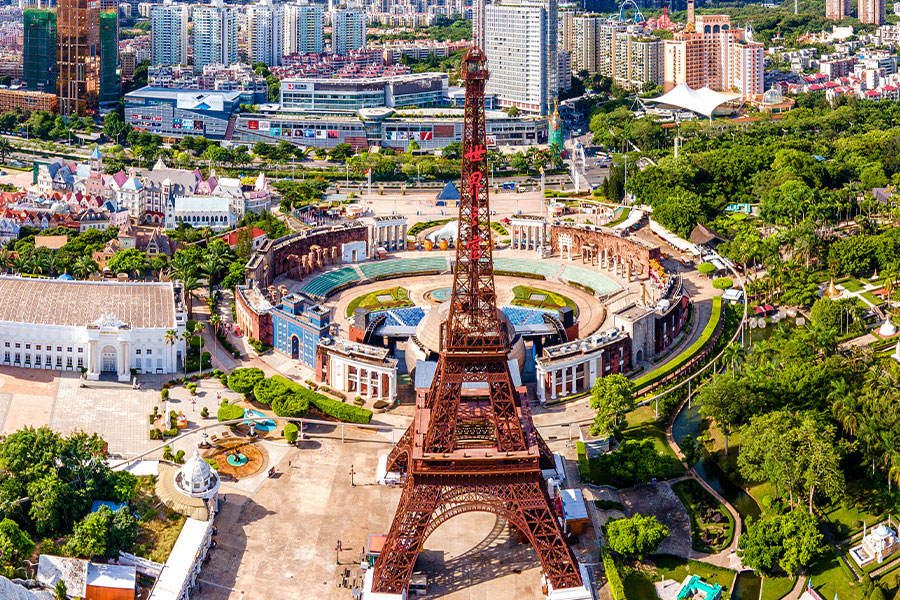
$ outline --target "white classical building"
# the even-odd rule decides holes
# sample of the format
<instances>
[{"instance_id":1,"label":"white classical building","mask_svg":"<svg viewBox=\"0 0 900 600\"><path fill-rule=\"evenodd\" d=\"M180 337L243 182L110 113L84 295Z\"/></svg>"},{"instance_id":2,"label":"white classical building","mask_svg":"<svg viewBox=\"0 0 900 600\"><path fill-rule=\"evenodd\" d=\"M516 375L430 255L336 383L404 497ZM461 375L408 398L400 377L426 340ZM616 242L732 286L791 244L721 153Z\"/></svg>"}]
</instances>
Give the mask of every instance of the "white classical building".
<instances>
[{"instance_id":1,"label":"white classical building","mask_svg":"<svg viewBox=\"0 0 900 600\"><path fill-rule=\"evenodd\" d=\"M887 523L882 523L874 527L867 533L864 525L862 543L850 549L850 554L859 565L863 566L873 561L881 563L900 549L900 539L889 518Z\"/></svg>"},{"instance_id":2,"label":"white classical building","mask_svg":"<svg viewBox=\"0 0 900 600\"><path fill-rule=\"evenodd\" d=\"M332 388L351 395L357 395L364 398L394 402L397 397L397 359L391 358L387 349L350 341L342 338L325 337L319 342L317 364L321 373L321 380L326 381Z\"/></svg>"},{"instance_id":3,"label":"white classical building","mask_svg":"<svg viewBox=\"0 0 900 600\"><path fill-rule=\"evenodd\" d=\"M176 294L172 283L88 282L2 276L0 283L0 364L21 367L75 371L84 369L88 379L98 380L103 372L115 375L119 381L130 381L132 369L146 373L174 373L184 352L184 342L179 339L167 344L166 332L173 329L180 336L185 328L186 318L180 303L176 307Z\"/></svg>"},{"instance_id":4,"label":"white classical building","mask_svg":"<svg viewBox=\"0 0 900 600\"><path fill-rule=\"evenodd\" d=\"M195 228L209 227L214 231L223 231L233 228L236 222L236 218L229 197L176 197L171 205L167 209L165 225L166 229L175 229L181 222L186 223Z\"/></svg>"}]
</instances>

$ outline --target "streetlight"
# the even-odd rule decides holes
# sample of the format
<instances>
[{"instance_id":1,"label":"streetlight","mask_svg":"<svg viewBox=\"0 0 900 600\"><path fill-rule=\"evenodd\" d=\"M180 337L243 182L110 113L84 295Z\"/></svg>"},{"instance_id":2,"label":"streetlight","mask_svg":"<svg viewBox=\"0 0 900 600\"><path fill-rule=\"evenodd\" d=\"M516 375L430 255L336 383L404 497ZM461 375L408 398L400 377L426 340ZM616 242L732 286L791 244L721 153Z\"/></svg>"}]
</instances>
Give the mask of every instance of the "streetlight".
<instances>
[{"instance_id":1,"label":"streetlight","mask_svg":"<svg viewBox=\"0 0 900 600\"><path fill-rule=\"evenodd\" d=\"M350 483L351 487L355 487L354 480L354 476L356 473L352 465L351 464L351 468L349 473L350 477Z\"/></svg>"},{"instance_id":2,"label":"streetlight","mask_svg":"<svg viewBox=\"0 0 900 600\"><path fill-rule=\"evenodd\" d=\"M340 565L340 552L342 549L342 545L341 540L337 540L336 547L335 546L336 556L336 565Z\"/></svg>"}]
</instances>

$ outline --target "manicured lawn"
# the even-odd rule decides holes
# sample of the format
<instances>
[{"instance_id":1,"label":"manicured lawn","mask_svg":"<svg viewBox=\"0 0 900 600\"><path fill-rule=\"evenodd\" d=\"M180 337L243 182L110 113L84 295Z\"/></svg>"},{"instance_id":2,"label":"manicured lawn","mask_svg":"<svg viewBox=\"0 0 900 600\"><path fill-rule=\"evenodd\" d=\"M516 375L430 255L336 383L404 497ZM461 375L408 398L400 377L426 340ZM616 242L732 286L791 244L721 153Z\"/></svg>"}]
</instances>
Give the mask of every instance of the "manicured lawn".
<instances>
[{"instance_id":1,"label":"manicured lawn","mask_svg":"<svg viewBox=\"0 0 900 600\"><path fill-rule=\"evenodd\" d=\"M884 300L880 297L876 296L871 292L867 291L862 293L861 296L863 298L873 305L876 306L880 306L884 304Z\"/></svg>"},{"instance_id":2,"label":"manicured lawn","mask_svg":"<svg viewBox=\"0 0 900 600\"><path fill-rule=\"evenodd\" d=\"M645 599L649 600L657 598L653 582L645 573L631 572L623 581L626 599Z\"/></svg>"},{"instance_id":3,"label":"manicured lawn","mask_svg":"<svg viewBox=\"0 0 900 600\"><path fill-rule=\"evenodd\" d=\"M624 207L625 208L617 209L619 213L611 222L606 223L605 227L613 227L625 221L630 215L630 208Z\"/></svg>"},{"instance_id":4,"label":"manicured lawn","mask_svg":"<svg viewBox=\"0 0 900 600\"><path fill-rule=\"evenodd\" d=\"M519 285L513 288L514 297L511 304L515 306L521 306L555 310L565 307L571 307L577 316L578 308L575 302L571 299L561 294L535 287Z\"/></svg>"},{"instance_id":5,"label":"manicured lawn","mask_svg":"<svg viewBox=\"0 0 900 600\"><path fill-rule=\"evenodd\" d=\"M723 599L728 599L731 586L736 575L734 571L697 561L670 555L656 555L649 558L643 570L639 571L634 571L625 578L624 585L627 600L651 600L657 597L654 586L654 582L658 582L662 578L674 580L680 583L689 575L697 575L709 583L717 583L723 587Z\"/></svg>"},{"instance_id":6,"label":"manicured lawn","mask_svg":"<svg viewBox=\"0 0 900 600\"><path fill-rule=\"evenodd\" d=\"M823 598L830 599L836 596L841 600L864 600L862 585L852 581L852 576L846 566L842 564L833 551L829 547L810 567L808 571L813 587L818 591Z\"/></svg>"},{"instance_id":7,"label":"manicured lawn","mask_svg":"<svg viewBox=\"0 0 900 600\"><path fill-rule=\"evenodd\" d=\"M822 509L822 513L835 536L836 540L843 540L862 530L862 522L868 523L870 527L881 520L881 515L872 514L862 506L850 505L845 505L840 503Z\"/></svg>"},{"instance_id":8,"label":"manicured lawn","mask_svg":"<svg viewBox=\"0 0 900 600\"><path fill-rule=\"evenodd\" d=\"M861 531L863 521L871 527L886 517L885 510L880 497L868 480L869 471L863 464L850 469L845 475L847 482L845 492L842 497L843 501L821 508L822 513L836 540L841 541Z\"/></svg>"},{"instance_id":9,"label":"manicured lawn","mask_svg":"<svg viewBox=\"0 0 900 600\"><path fill-rule=\"evenodd\" d=\"M838 284L845 288L848 292L857 292L863 290L864 288L863 284L855 278L850 277L844 280L839 281Z\"/></svg>"},{"instance_id":10,"label":"manicured lawn","mask_svg":"<svg viewBox=\"0 0 900 600\"><path fill-rule=\"evenodd\" d=\"M409 300L408 291L400 286L376 291L355 298L347 305L346 314L349 318L357 308L365 308L371 311L381 310L389 308L399 308L413 306L413 303Z\"/></svg>"},{"instance_id":11,"label":"manicured lawn","mask_svg":"<svg viewBox=\"0 0 900 600\"><path fill-rule=\"evenodd\" d=\"M671 555L656 555L650 558L657 568L657 581L660 575L679 582L689 575L698 575L708 583L719 583L725 590L729 590L736 575L735 571L701 562Z\"/></svg>"},{"instance_id":12,"label":"manicured lawn","mask_svg":"<svg viewBox=\"0 0 900 600\"><path fill-rule=\"evenodd\" d=\"M664 430L655 420L654 409L650 404L638 408L628 414L626 420L627 425L621 436L620 442L627 440L651 440L658 451L665 455L677 458L674 452L668 445Z\"/></svg>"},{"instance_id":13,"label":"manicured lawn","mask_svg":"<svg viewBox=\"0 0 900 600\"><path fill-rule=\"evenodd\" d=\"M509 235L507 231L503 226L503 225L495 221L491 221L491 228L500 235L503 236Z\"/></svg>"},{"instance_id":14,"label":"manicured lawn","mask_svg":"<svg viewBox=\"0 0 900 600\"><path fill-rule=\"evenodd\" d=\"M795 584L796 577L769 577L767 576L763 578L760 600L779 600L788 594Z\"/></svg>"}]
</instances>

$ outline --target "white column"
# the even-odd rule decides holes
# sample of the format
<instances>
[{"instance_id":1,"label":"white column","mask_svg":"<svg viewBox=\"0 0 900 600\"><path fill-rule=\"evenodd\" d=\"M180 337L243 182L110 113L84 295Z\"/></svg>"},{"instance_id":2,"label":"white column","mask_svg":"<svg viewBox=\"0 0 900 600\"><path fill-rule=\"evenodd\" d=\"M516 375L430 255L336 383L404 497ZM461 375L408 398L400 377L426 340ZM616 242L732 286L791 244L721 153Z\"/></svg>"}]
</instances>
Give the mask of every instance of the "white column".
<instances>
[{"instance_id":1,"label":"white column","mask_svg":"<svg viewBox=\"0 0 900 600\"><path fill-rule=\"evenodd\" d=\"M557 395L557 370L553 369L550 373L551 379L551 399L556 399Z\"/></svg>"},{"instance_id":2,"label":"white column","mask_svg":"<svg viewBox=\"0 0 900 600\"><path fill-rule=\"evenodd\" d=\"M576 366L574 365L570 367L571 372L571 376L569 382L570 387L569 388L569 393L570 395L575 393L575 388Z\"/></svg>"},{"instance_id":3,"label":"white column","mask_svg":"<svg viewBox=\"0 0 900 600\"><path fill-rule=\"evenodd\" d=\"M536 366L536 382L537 380L536 392L540 403L544 405L545 398L546 374L540 365Z\"/></svg>"},{"instance_id":4,"label":"white column","mask_svg":"<svg viewBox=\"0 0 900 600\"><path fill-rule=\"evenodd\" d=\"M394 376L390 373L388 374L389 396L388 400L392 402L396 399L396 380Z\"/></svg>"},{"instance_id":5,"label":"white column","mask_svg":"<svg viewBox=\"0 0 900 600\"><path fill-rule=\"evenodd\" d=\"M597 374L598 358L595 357L590 361L589 366L589 383L597 379L598 375Z\"/></svg>"}]
</instances>

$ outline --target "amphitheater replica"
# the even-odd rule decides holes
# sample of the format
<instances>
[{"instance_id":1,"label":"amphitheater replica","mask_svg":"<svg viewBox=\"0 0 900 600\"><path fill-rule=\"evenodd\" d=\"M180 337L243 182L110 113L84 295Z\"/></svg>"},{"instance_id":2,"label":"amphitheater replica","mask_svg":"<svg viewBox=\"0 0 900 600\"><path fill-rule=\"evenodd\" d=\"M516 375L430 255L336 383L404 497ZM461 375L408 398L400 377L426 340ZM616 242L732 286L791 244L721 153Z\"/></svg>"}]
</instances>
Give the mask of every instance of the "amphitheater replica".
<instances>
[{"instance_id":1,"label":"amphitheater replica","mask_svg":"<svg viewBox=\"0 0 900 600\"><path fill-rule=\"evenodd\" d=\"M448 314L455 244L448 244L446 251L407 250L406 223L367 217L350 226L313 229L264 243L247 264L248 285L238 288L236 298L237 323L246 334L298 361L316 379L341 392L388 402L413 402L429 388L436 364L441 326ZM544 221L541 217L517 215L511 220L529 225L512 231L512 248L496 248L494 258L498 305L511 342L510 356L516 381L536 381L537 399L543 403L585 392L597 377L615 373L628 373L665 351L682 329L688 317L689 300L683 293L680 278L662 269L660 251L637 237L623 237L621 231L593 225ZM408 374L410 384L398 385L398 379Z\"/></svg>"}]
</instances>

